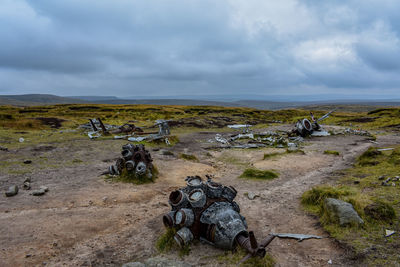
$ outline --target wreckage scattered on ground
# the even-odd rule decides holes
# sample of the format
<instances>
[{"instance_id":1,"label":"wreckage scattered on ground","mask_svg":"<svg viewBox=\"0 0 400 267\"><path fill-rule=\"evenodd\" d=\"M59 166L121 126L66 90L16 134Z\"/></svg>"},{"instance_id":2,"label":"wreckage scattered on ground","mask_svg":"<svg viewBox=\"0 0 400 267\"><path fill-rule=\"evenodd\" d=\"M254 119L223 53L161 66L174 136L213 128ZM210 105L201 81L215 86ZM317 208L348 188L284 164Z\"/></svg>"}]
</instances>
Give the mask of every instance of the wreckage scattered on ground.
<instances>
[{"instance_id":1,"label":"wreckage scattered on ground","mask_svg":"<svg viewBox=\"0 0 400 267\"><path fill-rule=\"evenodd\" d=\"M230 250L234 249L238 245L246 250L249 254L241 261L244 261L253 256L265 257L266 252L265 248L275 237L294 238L300 241L310 238L320 238L322 237L294 234L271 234L258 244L253 232L247 230L248 226L245 218L240 213L240 207L234 200L238 192L231 186L224 186L213 181L209 175L208 179L205 183L200 176L190 176L186 178L187 186L172 192L169 197L169 203L171 207L171 211L163 216L163 223L165 227L177 229L174 239L179 246L183 247L189 244L195 239L222 249Z\"/></svg>"},{"instance_id":2,"label":"wreckage scattered on ground","mask_svg":"<svg viewBox=\"0 0 400 267\"><path fill-rule=\"evenodd\" d=\"M313 114L312 112L310 113L311 117L311 120L310 120L306 118L300 120L296 122L295 127L295 128L292 132L304 137L312 135L313 136L326 136L330 135L327 131L323 130L319 123L320 122L329 117L335 110L335 109L327 113L320 118L319 119L315 119Z\"/></svg>"},{"instance_id":3,"label":"wreckage scattered on ground","mask_svg":"<svg viewBox=\"0 0 400 267\"><path fill-rule=\"evenodd\" d=\"M82 128L89 130L88 135L90 139L98 138L103 135L110 135L115 134L114 139L126 139L130 141L136 142L145 141L152 141L157 140L164 139L167 144L169 144L168 136L170 135L170 129L167 120L157 120L154 126L159 128L159 131L149 132L145 132L142 127L137 127L133 122L135 121L130 121L120 126L104 124L100 118L96 119L89 119L89 123L79 126Z\"/></svg>"},{"instance_id":4,"label":"wreckage scattered on ground","mask_svg":"<svg viewBox=\"0 0 400 267\"><path fill-rule=\"evenodd\" d=\"M120 175L124 174L134 179L136 178L145 177L152 180L153 174L153 168L152 159L150 154L143 144L135 145L131 144L127 144L122 147L122 151L121 153L122 157L119 157L114 165L109 166L108 170L102 174L116 175Z\"/></svg>"}]
</instances>

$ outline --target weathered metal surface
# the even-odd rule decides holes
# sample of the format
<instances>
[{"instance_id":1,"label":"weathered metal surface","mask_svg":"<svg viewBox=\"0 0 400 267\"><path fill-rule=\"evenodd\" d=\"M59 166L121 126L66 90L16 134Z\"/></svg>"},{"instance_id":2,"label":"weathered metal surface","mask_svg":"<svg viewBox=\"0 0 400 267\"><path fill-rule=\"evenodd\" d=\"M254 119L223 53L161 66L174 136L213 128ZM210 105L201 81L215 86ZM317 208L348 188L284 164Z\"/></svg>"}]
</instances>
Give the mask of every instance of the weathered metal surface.
<instances>
[{"instance_id":1,"label":"weathered metal surface","mask_svg":"<svg viewBox=\"0 0 400 267\"><path fill-rule=\"evenodd\" d=\"M319 132L324 134L317 134L313 136L326 136L330 134L326 134L327 132L322 130L321 125L320 127L319 122L329 117L336 109L334 109L324 115L318 119L315 119L313 114L314 113L310 112L311 122L309 119L305 118L296 122L295 127L292 131L292 133L295 133L303 137L310 136L308 135L313 135L313 133L318 131Z\"/></svg>"},{"instance_id":2,"label":"weathered metal surface","mask_svg":"<svg viewBox=\"0 0 400 267\"><path fill-rule=\"evenodd\" d=\"M122 147L122 151L121 153L122 157L118 158L115 165L111 165L108 170L108 171L103 174L119 175L125 170L128 172L134 173L137 177L146 175L148 178L152 178L152 167L153 169L151 154L146 150L144 145L141 144L137 145L127 144Z\"/></svg>"}]
</instances>

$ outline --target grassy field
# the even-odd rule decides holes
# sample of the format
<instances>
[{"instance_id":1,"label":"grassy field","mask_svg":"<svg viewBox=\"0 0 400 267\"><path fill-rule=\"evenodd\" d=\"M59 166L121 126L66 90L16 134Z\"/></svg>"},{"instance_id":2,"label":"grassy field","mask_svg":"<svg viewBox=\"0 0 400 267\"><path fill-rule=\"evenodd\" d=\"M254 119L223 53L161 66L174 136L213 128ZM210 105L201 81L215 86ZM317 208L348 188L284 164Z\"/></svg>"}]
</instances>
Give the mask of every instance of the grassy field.
<instances>
[{"instance_id":1,"label":"grassy field","mask_svg":"<svg viewBox=\"0 0 400 267\"><path fill-rule=\"evenodd\" d=\"M12 106L0 106L0 144L12 148L21 147L27 143L32 144L44 142L62 142L86 137L79 130L75 131L80 124L87 123L89 118L100 118L108 124L120 125L133 119L136 125L147 128L153 125L156 119L162 119L171 120L172 131L176 134L197 130L203 128L219 131L226 129L226 125L238 123L247 123L261 127L278 122L293 123L302 118L309 116L309 111L292 109L273 111L244 108L237 108L206 106L167 106L145 105L113 105L91 104L61 104L50 106L16 107ZM366 129L399 129L400 121L400 108L392 108L388 109L380 109L368 112L335 112L332 116L325 120L323 124L330 124ZM326 111L313 111L316 117L323 115ZM20 136L29 142L21 143L17 142Z\"/></svg>"},{"instance_id":2,"label":"grassy field","mask_svg":"<svg viewBox=\"0 0 400 267\"><path fill-rule=\"evenodd\" d=\"M310 212L318 215L323 226L332 236L350 247L362 260L365 259L368 266L381 266L386 265L391 266L400 260L398 253L400 246L400 242L398 235L400 228L400 182L395 177L400 175L400 146L391 151L380 151L375 148L371 148L361 155L358 159L355 167L345 171L341 179L335 185L325 185L316 187L304 193L302 197L302 203L306 210ZM329 197L341 199L352 204L365 223L361 227L354 226L340 227L337 222L333 221L327 212L324 206L324 199ZM394 236L386 237L386 230L393 230L397 232ZM384 184L387 178L395 178L389 182Z\"/></svg>"}]
</instances>

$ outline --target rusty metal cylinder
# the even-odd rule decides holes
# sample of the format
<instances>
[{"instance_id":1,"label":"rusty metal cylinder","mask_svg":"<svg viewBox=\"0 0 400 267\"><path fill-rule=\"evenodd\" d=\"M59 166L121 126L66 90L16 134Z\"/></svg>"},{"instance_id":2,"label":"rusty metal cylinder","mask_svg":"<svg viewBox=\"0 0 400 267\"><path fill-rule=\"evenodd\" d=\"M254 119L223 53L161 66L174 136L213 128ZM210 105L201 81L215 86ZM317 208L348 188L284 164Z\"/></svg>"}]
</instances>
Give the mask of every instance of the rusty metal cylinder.
<instances>
[{"instance_id":1,"label":"rusty metal cylinder","mask_svg":"<svg viewBox=\"0 0 400 267\"><path fill-rule=\"evenodd\" d=\"M164 215L163 218L163 223L166 228L172 228L175 224L175 211L170 211L170 212Z\"/></svg>"},{"instance_id":2,"label":"rusty metal cylinder","mask_svg":"<svg viewBox=\"0 0 400 267\"><path fill-rule=\"evenodd\" d=\"M147 167L145 163L141 161L141 162L138 163L135 170L137 176L138 175L144 175L146 173Z\"/></svg>"},{"instance_id":3,"label":"rusty metal cylinder","mask_svg":"<svg viewBox=\"0 0 400 267\"><path fill-rule=\"evenodd\" d=\"M129 171L134 171L135 169L135 162L130 160L125 162L125 166L128 172Z\"/></svg>"},{"instance_id":4,"label":"rusty metal cylinder","mask_svg":"<svg viewBox=\"0 0 400 267\"><path fill-rule=\"evenodd\" d=\"M222 194L223 188L224 187L220 184L210 181L208 181L207 184L207 196L210 198L220 198Z\"/></svg>"},{"instance_id":5,"label":"rusty metal cylinder","mask_svg":"<svg viewBox=\"0 0 400 267\"><path fill-rule=\"evenodd\" d=\"M189 228L185 227L184 227L177 231L177 232L174 237L175 242L181 247L182 247L188 244L192 241L194 237L192 233Z\"/></svg>"},{"instance_id":6,"label":"rusty metal cylinder","mask_svg":"<svg viewBox=\"0 0 400 267\"><path fill-rule=\"evenodd\" d=\"M181 209L175 213L175 224L177 225L189 227L194 224L194 214L192 210L190 209Z\"/></svg>"},{"instance_id":7,"label":"rusty metal cylinder","mask_svg":"<svg viewBox=\"0 0 400 267\"><path fill-rule=\"evenodd\" d=\"M188 177L187 180L187 186L192 190L199 188L201 189L203 185L203 183L201 177L197 176L193 177Z\"/></svg>"},{"instance_id":8,"label":"rusty metal cylinder","mask_svg":"<svg viewBox=\"0 0 400 267\"><path fill-rule=\"evenodd\" d=\"M205 205L207 198L203 191L204 190L198 189L194 189L196 190L192 190L189 195L189 201L192 207L195 208L201 208Z\"/></svg>"},{"instance_id":9,"label":"rusty metal cylinder","mask_svg":"<svg viewBox=\"0 0 400 267\"><path fill-rule=\"evenodd\" d=\"M186 194L180 190L172 191L169 197L169 202L172 207L176 209L182 208L187 206L188 202L188 200Z\"/></svg>"},{"instance_id":10,"label":"rusty metal cylinder","mask_svg":"<svg viewBox=\"0 0 400 267\"><path fill-rule=\"evenodd\" d=\"M226 185L223 189L221 196L223 198L224 198L230 202L232 202L235 197L236 197L237 193L236 189L235 188L231 186L227 186L226 188Z\"/></svg>"},{"instance_id":11,"label":"rusty metal cylinder","mask_svg":"<svg viewBox=\"0 0 400 267\"><path fill-rule=\"evenodd\" d=\"M131 159L133 155L132 151L128 149L124 149L121 153L124 159L127 160Z\"/></svg>"}]
</instances>

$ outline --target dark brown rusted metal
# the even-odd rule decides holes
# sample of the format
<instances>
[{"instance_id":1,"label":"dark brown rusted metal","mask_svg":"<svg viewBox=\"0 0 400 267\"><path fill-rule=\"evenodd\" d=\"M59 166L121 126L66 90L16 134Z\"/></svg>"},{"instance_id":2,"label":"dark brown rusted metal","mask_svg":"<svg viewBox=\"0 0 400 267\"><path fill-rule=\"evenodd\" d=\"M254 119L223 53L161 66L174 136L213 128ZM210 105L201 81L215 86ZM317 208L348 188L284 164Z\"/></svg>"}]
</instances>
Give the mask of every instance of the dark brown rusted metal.
<instances>
[{"instance_id":1,"label":"dark brown rusted metal","mask_svg":"<svg viewBox=\"0 0 400 267\"><path fill-rule=\"evenodd\" d=\"M93 119L89 119L91 125L93 129L93 131L96 131L97 133L98 130L93 121L91 120Z\"/></svg>"},{"instance_id":2,"label":"dark brown rusted metal","mask_svg":"<svg viewBox=\"0 0 400 267\"><path fill-rule=\"evenodd\" d=\"M108 130L106 128L100 118L97 118L98 121L103 132L103 134L109 134Z\"/></svg>"}]
</instances>

